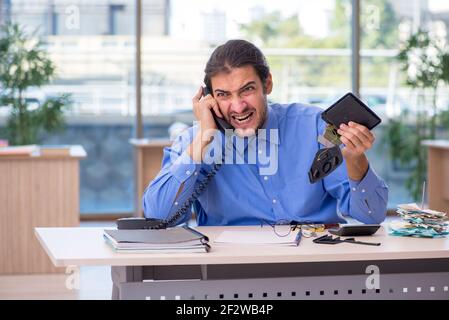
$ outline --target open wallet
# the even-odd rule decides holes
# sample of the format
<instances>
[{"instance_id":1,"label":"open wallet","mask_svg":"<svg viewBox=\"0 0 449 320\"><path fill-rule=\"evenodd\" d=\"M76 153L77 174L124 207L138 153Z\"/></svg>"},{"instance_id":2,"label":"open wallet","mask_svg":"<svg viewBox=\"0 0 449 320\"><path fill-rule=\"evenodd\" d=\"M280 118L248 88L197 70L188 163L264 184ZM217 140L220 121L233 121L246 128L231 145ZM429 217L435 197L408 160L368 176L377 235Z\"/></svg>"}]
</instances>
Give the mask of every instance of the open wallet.
<instances>
[{"instance_id":1,"label":"open wallet","mask_svg":"<svg viewBox=\"0 0 449 320\"><path fill-rule=\"evenodd\" d=\"M362 101L353 94L352 93L348 93L341 98L322 113L321 116L324 121L338 129L342 123L347 124L352 121L367 127L370 131L372 129L381 123L381 119Z\"/></svg>"},{"instance_id":2,"label":"open wallet","mask_svg":"<svg viewBox=\"0 0 449 320\"><path fill-rule=\"evenodd\" d=\"M334 171L343 161L343 157L340 148L341 143L340 136L337 131L341 124L347 124L352 121L365 126L370 130L379 124L381 120L367 105L351 93L347 93L322 113L321 117L327 124L324 134L318 137L318 141L326 147L317 151L309 171L309 182L316 183Z\"/></svg>"}]
</instances>

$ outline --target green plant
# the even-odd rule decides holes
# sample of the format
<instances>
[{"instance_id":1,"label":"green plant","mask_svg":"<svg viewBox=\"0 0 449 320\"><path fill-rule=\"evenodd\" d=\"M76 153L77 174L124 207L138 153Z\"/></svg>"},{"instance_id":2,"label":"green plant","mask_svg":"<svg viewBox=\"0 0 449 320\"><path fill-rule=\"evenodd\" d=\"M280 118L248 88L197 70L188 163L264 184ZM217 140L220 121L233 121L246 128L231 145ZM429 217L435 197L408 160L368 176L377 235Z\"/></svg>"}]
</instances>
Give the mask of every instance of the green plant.
<instances>
[{"instance_id":1,"label":"green plant","mask_svg":"<svg viewBox=\"0 0 449 320\"><path fill-rule=\"evenodd\" d=\"M47 98L40 103L38 107L34 107L27 95L27 91L31 88L38 88L50 82L55 75L55 67L44 48L44 44L33 34L28 35L18 24L10 24L2 27L0 31L1 36L0 41L0 107L9 107L11 111L6 123L3 133L12 145L31 144L37 143L44 132L53 132L62 129L65 123L63 113L71 104L70 95L62 94L56 97Z\"/></svg>"},{"instance_id":2,"label":"green plant","mask_svg":"<svg viewBox=\"0 0 449 320\"><path fill-rule=\"evenodd\" d=\"M416 201L421 195L421 187L426 175L426 154L421 142L427 139L435 139L437 135L437 124L446 121L447 113L438 111L436 101L440 86L444 83L449 83L449 53L444 44L424 31L420 30L401 45L400 51L397 57L402 71L406 72L406 84L414 90L418 97L417 102L418 108L412 112L406 112L399 116L390 120L387 126L385 138L389 148L390 156L404 166L411 167L411 173L406 182L406 186L412 196Z\"/></svg>"}]
</instances>

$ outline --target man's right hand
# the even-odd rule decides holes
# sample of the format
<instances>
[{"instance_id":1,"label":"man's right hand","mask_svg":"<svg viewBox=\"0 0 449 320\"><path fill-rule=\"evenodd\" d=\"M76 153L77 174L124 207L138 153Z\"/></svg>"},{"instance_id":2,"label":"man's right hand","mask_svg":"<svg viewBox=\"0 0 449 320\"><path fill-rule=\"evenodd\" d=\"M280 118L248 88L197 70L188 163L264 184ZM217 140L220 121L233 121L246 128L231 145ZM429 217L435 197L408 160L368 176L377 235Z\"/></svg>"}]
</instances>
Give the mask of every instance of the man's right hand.
<instances>
[{"instance_id":1,"label":"man's right hand","mask_svg":"<svg viewBox=\"0 0 449 320\"><path fill-rule=\"evenodd\" d=\"M217 129L211 110L213 109L215 113L218 117L223 118L223 116L220 110L217 102L210 93L206 97L202 97L203 92L203 88L201 86L195 95L192 100L193 106L193 112L196 118L200 123L200 127L203 132L210 129Z\"/></svg>"},{"instance_id":2,"label":"man's right hand","mask_svg":"<svg viewBox=\"0 0 449 320\"><path fill-rule=\"evenodd\" d=\"M199 164L202 160L204 148L213 140L213 136L217 129L217 127L211 110L213 110L217 116L223 118L223 116L219 108L217 101L209 94L202 98L203 90L201 86L192 100L193 106L193 112L196 118L199 122L199 129L197 134L194 138L187 151L193 160Z\"/></svg>"}]
</instances>

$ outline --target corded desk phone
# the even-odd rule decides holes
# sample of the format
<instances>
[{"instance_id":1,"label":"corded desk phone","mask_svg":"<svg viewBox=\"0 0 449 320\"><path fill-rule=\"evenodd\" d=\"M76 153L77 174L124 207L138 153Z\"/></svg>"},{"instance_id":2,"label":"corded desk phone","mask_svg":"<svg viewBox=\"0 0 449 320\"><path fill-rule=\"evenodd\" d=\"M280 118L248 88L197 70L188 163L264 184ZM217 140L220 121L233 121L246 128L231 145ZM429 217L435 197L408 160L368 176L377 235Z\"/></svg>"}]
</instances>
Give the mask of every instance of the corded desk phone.
<instances>
[{"instance_id":1,"label":"corded desk phone","mask_svg":"<svg viewBox=\"0 0 449 320\"><path fill-rule=\"evenodd\" d=\"M210 181L218 171L222 164L214 164L213 168L200 183L195 189L191 197L187 199L181 207L171 217L166 220L163 220L151 218L138 218L134 217L128 218L122 218L117 220L117 229L163 229L173 224L183 216L190 208L192 204L203 192ZM211 110L217 127L224 135L226 129L235 129L227 121L219 117ZM207 87L203 87L203 97L207 96L211 92Z\"/></svg>"}]
</instances>

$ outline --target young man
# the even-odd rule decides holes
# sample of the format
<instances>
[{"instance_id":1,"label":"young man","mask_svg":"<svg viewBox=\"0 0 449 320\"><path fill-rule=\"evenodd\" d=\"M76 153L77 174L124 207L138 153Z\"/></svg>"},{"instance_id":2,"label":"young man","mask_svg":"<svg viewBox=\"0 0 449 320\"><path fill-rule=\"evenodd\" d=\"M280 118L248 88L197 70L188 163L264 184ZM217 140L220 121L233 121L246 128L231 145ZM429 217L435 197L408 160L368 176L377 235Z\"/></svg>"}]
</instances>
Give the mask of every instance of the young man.
<instances>
[{"instance_id":1,"label":"young man","mask_svg":"<svg viewBox=\"0 0 449 320\"><path fill-rule=\"evenodd\" d=\"M372 147L375 139L372 133L365 127L356 123L341 126L338 131L344 146L342 150L344 163L320 182L313 184L309 183L308 172L316 153L321 147L316 138L324 132L325 125L320 116L322 109L295 103L287 105L267 104L267 97L273 89L273 79L264 56L258 48L245 40L231 40L215 49L206 65L204 82L211 93L204 97L201 86L193 98L193 111L198 122L178 138L170 148L165 148L161 171L148 187L142 197L145 217L167 219L178 213L172 224L187 221L191 215L190 204L194 205L198 225L232 225L259 224L262 220L274 222L281 220L326 223L345 222L343 216L348 215L364 223L379 223L385 219L388 191L387 187L369 165L365 152ZM257 160L251 163L225 162L218 171L210 161L210 149L222 146L212 112L234 127L237 135L241 137L257 138ZM264 164L261 157L270 149L269 160L276 163L275 169L263 172ZM238 139L226 142L227 150L239 152ZM244 144L243 152L250 152L251 147L248 139ZM206 187L204 180L213 170L216 176L210 177ZM256 134L259 129L265 129L266 135ZM252 158L246 154L242 159Z\"/></svg>"}]
</instances>

